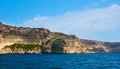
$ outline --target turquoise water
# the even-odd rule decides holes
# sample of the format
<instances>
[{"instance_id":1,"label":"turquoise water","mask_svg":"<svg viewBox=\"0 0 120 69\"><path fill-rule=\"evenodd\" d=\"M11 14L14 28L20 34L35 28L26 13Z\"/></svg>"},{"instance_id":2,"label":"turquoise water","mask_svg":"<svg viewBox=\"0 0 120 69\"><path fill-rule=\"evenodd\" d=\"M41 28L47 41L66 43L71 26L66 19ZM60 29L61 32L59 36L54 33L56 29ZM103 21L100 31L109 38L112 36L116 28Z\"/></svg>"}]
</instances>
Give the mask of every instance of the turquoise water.
<instances>
[{"instance_id":1,"label":"turquoise water","mask_svg":"<svg viewBox=\"0 0 120 69\"><path fill-rule=\"evenodd\" d=\"M120 53L113 53L109 54L14 54L0 55L0 69L120 69Z\"/></svg>"}]
</instances>

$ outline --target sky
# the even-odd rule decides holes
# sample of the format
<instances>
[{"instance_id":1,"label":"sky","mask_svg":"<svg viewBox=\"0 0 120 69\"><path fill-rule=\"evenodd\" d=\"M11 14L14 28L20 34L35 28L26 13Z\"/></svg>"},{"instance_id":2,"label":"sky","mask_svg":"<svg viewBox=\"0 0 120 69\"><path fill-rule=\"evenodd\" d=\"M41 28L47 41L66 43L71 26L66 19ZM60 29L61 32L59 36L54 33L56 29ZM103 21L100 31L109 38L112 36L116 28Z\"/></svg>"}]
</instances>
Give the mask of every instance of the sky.
<instances>
[{"instance_id":1,"label":"sky","mask_svg":"<svg viewBox=\"0 0 120 69\"><path fill-rule=\"evenodd\" d=\"M61 32L70 35L75 35L81 39L86 39L102 41L116 42L120 42L120 4L120 0L0 0L0 21L5 24L9 25L18 26L28 27L35 28L46 28L53 32Z\"/></svg>"}]
</instances>

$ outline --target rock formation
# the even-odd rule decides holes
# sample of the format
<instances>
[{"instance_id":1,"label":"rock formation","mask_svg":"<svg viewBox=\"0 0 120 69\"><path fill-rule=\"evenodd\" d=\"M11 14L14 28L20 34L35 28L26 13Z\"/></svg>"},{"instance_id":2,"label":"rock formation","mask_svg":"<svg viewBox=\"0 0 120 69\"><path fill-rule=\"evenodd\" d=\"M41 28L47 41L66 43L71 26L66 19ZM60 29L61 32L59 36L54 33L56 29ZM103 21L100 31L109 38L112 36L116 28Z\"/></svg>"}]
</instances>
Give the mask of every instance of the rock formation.
<instances>
[{"instance_id":1,"label":"rock formation","mask_svg":"<svg viewBox=\"0 0 120 69\"><path fill-rule=\"evenodd\" d=\"M67 35L62 33L56 32L52 32L47 29L41 28L33 28L25 27L27 28L23 27L17 27L6 25L4 25L4 24L0 22L0 52L1 54L6 53L93 53L110 52L120 52L120 42L106 42L96 41L90 40L80 39L74 35ZM30 50L26 50L26 48L28 49ZM40 47L37 47L35 46L39 46ZM34 45L35 47L33 48ZM34 49L31 49L32 48Z\"/></svg>"}]
</instances>

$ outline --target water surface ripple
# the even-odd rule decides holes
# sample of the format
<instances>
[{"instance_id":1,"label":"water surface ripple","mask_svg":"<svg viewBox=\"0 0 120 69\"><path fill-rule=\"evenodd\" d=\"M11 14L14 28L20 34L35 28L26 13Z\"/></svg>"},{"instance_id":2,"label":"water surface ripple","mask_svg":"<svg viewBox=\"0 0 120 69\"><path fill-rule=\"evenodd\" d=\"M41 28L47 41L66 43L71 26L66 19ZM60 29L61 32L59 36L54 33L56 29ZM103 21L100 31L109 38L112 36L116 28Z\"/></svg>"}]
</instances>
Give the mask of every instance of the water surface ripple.
<instances>
[{"instance_id":1,"label":"water surface ripple","mask_svg":"<svg viewBox=\"0 0 120 69\"><path fill-rule=\"evenodd\" d=\"M0 69L120 69L120 53L111 53L107 54L12 54L0 55Z\"/></svg>"}]
</instances>

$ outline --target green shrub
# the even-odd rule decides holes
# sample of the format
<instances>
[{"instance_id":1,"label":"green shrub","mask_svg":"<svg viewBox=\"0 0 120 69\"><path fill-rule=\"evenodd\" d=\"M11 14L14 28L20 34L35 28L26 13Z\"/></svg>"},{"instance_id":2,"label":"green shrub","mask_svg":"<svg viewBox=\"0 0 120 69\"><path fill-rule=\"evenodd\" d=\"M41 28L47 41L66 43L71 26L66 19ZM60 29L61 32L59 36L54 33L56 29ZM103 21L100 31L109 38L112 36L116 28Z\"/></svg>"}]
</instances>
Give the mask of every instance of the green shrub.
<instances>
[{"instance_id":1,"label":"green shrub","mask_svg":"<svg viewBox=\"0 0 120 69\"><path fill-rule=\"evenodd\" d=\"M7 46L4 48L9 48L13 51L17 49L23 49L25 51L30 51L34 49L39 50L41 50L41 46L40 45L30 44L12 44L14 45Z\"/></svg>"},{"instance_id":2,"label":"green shrub","mask_svg":"<svg viewBox=\"0 0 120 69\"><path fill-rule=\"evenodd\" d=\"M63 46L65 45L65 41L63 39L59 38L60 39L56 39L53 43L51 47L51 51L53 52L57 52L55 53L59 52L63 52Z\"/></svg>"},{"instance_id":3,"label":"green shrub","mask_svg":"<svg viewBox=\"0 0 120 69\"><path fill-rule=\"evenodd\" d=\"M104 50L104 49L100 47L101 48L93 48L93 51L96 52L103 52Z\"/></svg>"}]
</instances>

